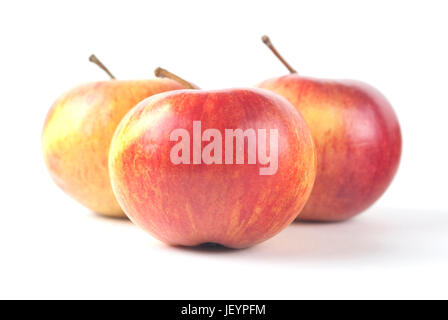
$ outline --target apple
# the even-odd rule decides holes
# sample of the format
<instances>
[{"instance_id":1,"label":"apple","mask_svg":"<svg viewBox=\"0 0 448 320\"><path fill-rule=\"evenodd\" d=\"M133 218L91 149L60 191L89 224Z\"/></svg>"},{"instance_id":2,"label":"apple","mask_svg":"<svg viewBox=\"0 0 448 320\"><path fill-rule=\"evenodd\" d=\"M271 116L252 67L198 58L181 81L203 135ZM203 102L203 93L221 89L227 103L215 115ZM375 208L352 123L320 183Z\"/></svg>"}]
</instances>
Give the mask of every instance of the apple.
<instances>
[{"instance_id":1,"label":"apple","mask_svg":"<svg viewBox=\"0 0 448 320\"><path fill-rule=\"evenodd\" d=\"M69 195L88 208L97 213L110 216L125 216L114 196L110 183L108 167L108 152L113 134L120 121L126 113L140 101L154 94L170 90L186 88L175 81L169 79L135 80L126 81L116 80L110 72L93 54L90 60L100 66L111 76L113 80L89 83L78 86L64 94L54 103L47 115L42 135L42 149L45 162L52 177L58 186Z\"/></svg>"},{"instance_id":2,"label":"apple","mask_svg":"<svg viewBox=\"0 0 448 320\"><path fill-rule=\"evenodd\" d=\"M237 88L224 90L180 90L155 95L141 102L125 116L119 125L112 140L109 157L109 166L112 185L119 204L133 222L160 240L171 245L194 246L206 243L211 243L233 248L245 248L266 240L279 232L294 220L308 198L314 181L316 161L313 141L308 126L300 115L287 100L266 90Z\"/></svg>"},{"instance_id":3,"label":"apple","mask_svg":"<svg viewBox=\"0 0 448 320\"><path fill-rule=\"evenodd\" d=\"M390 184L397 170L400 159L402 142L400 127L396 116L390 104L382 94L371 86L357 81L323 80L300 76L280 55L273 46L268 37L264 36L263 41L286 66L291 74L260 82L257 87L269 90L281 95L290 101L300 112L308 124L315 142L318 162L316 181L309 200L298 218L300 220L329 221L338 221L350 218L358 214L373 204L385 191Z\"/></svg>"}]
</instances>

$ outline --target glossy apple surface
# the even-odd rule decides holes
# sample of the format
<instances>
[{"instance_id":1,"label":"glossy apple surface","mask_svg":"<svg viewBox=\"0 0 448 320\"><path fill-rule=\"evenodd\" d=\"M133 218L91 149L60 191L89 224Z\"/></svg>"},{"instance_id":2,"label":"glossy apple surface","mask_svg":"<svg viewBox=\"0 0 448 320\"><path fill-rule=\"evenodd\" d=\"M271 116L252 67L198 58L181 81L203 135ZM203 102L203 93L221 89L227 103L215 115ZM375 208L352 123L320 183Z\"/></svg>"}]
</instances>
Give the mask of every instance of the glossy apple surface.
<instances>
[{"instance_id":1,"label":"glossy apple surface","mask_svg":"<svg viewBox=\"0 0 448 320\"><path fill-rule=\"evenodd\" d=\"M391 182L398 168L401 151L401 136L399 123L391 106L384 96L375 89L361 82L320 80L302 77L296 74L291 74L262 82L258 87L273 91L289 100L302 114L309 126L315 142L318 162L316 181L309 200L298 219L304 220L331 221L345 220L363 211L375 202L385 191Z\"/></svg>"},{"instance_id":2,"label":"glossy apple surface","mask_svg":"<svg viewBox=\"0 0 448 320\"><path fill-rule=\"evenodd\" d=\"M61 96L52 106L46 118L42 136L42 149L45 162L52 177L58 186L69 195L91 210L104 215L117 216L125 216L115 198L110 183L108 167L108 152L113 134L120 121L126 113L140 101L154 94L166 91L185 88L175 81L158 79L159 80L121 81L116 80L84 84L75 88Z\"/></svg>"},{"instance_id":3,"label":"glossy apple surface","mask_svg":"<svg viewBox=\"0 0 448 320\"><path fill-rule=\"evenodd\" d=\"M315 157L313 141L308 126L291 104L283 98L268 91L257 89L231 89L219 91L184 90L156 95L143 101L124 118L117 129L112 142L109 159L109 164L113 188L120 204L131 220L162 241L174 245L194 246L204 243L214 243L233 248L244 248L265 240L275 235L293 221L305 203L311 191L315 176ZM216 129L224 135L226 129L255 129L278 130L278 169L274 175L260 175L259 169L265 167L258 161L254 164L248 164L247 139L245 149L245 164L173 164L169 155L176 142L170 140L171 131L181 128L193 133L193 121L201 121L202 132L207 129ZM273 150L267 145L260 150L268 154ZM209 142L201 141L201 148L205 149ZM235 143L232 150L234 157L237 151Z\"/></svg>"}]
</instances>

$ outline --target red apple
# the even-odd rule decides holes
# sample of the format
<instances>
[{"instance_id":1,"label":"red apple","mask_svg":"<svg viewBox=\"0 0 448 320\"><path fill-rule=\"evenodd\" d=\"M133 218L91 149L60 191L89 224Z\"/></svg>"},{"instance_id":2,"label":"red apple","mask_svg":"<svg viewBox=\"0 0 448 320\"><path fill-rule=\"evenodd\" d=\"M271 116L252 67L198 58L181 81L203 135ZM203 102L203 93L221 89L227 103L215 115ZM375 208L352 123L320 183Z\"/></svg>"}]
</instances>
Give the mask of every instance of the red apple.
<instances>
[{"instance_id":1,"label":"red apple","mask_svg":"<svg viewBox=\"0 0 448 320\"><path fill-rule=\"evenodd\" d=\"M204 243L214 243L233 248L244 248L265 240L275 235L293 221L305 203L311 191L315 176L315 158L313 141L306 123L292 105L285 99L268 91L259 89L230 89L216 91L194 90L181 90L159 94L142 101L125 116L116 130L110 149L109 164L112 186L118 201L131 220L160 240L172 245L194 246Z\"/></svg>"},{"instance_id":2,"label":"red apple","mask_svg":"<svg viewBox=\"0 0 448 320\"><path fill-rule=\"evenodd\" d=\"M167 79L154 79L152 80L142 80L124 81L114 80L90 83L81 85L64 94L54 103L47 116L42 135L42 146L45 162L53 179L60 188L83 205L100 214L111 216L125 216L114 196L110 183L107 161L110 143L114 132L119 122L126 113L140 101L154 94L170 90L186 88L175 81ZM93 55L90 59L101 66L114 79L112 75Z\"/></svg>"},{"instance_id":3,"label":"red apple","mask_svg":"<svg viewBox=\"0 0 448 320\"><path fill-rule=\"evenodd\" d=\"M299 220L334 221L345 220L358 214L374 203L385 191L393 179L399 164L402 143L399 123L391 105L381 93L367 84L355 81L319 80L298 75L283 59L265 36L263 40L288 68L292 74L267 80L257 86L272 91L288 99L301 113L310 127L316 147L318 163L316 181L311 196L302 212L298 217Z\"/></svg>"}]
</instances>

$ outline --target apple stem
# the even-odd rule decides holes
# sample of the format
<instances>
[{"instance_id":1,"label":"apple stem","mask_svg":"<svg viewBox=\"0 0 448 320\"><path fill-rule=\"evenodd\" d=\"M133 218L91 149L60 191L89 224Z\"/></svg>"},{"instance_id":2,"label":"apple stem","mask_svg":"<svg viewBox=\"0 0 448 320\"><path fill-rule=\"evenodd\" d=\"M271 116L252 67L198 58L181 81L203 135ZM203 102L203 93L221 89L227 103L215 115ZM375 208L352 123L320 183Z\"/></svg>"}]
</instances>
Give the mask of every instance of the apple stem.
<instances>
[{"instance_id":1,"label":"apple stem","mask_svg":"<svg viewBox=\"0 0 448 320\"><path fill-rule=\"evenodd\" d=\"M116 78L114 76L102 62L93 54L89 57L89 61L95 64L101 68L103 70L109 75L111 79L115 80Z\"/></svg>"},{"instance_id":2,"label":"apple stem","mask_svg":"<svg viewBox=\"0 0 448 320\"><path fill-rule=\"evenodd\" d=\"M197 89L197 87L191 83L172 73L165 69L158 67L154 72L155 76L161 78L168 78L176 81L184 86L189 89Z\"/></svg>"},{"instance_id":3,"label":"apple stem","mask_svg":"<svg viewBox=\"0 0 448 320\"><path fill-rule=\"evenodd\" d=\"M292 68L280 54L276 49L271 42L271 41L268 36L264 35L262 38L263 43L271 50L274 54L283 64L289 71L292 74L297 73L295 69Z\"/></svg>"}]
</instances>

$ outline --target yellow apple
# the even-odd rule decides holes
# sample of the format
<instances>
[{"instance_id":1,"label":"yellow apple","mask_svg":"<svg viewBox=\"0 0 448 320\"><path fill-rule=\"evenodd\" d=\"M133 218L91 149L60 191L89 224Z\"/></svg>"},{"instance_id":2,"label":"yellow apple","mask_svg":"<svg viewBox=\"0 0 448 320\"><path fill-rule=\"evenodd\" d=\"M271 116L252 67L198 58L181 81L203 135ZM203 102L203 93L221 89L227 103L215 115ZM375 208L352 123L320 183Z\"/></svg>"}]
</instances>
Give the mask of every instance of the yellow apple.
<instances>
[{"instance_id":1,"label":"yellow apple","mask_svg":"<svg viewBox=\"0 0 448 320\"><path fill-rule=\"evenodd\" d=\"M99 214L110 216L125 216L114 196L109 178L108 161L109 147L115 130L119 123L126 113L140 101L155 94L171 90L186 88L174 80L166 79L140 80L121 81L112 79L107 81L89 83L78 86L64 94L53 104L46 118L42 136L42 148L44 159L52 178L62 190L86 207Z\"/></svg>"}]
</instances>

